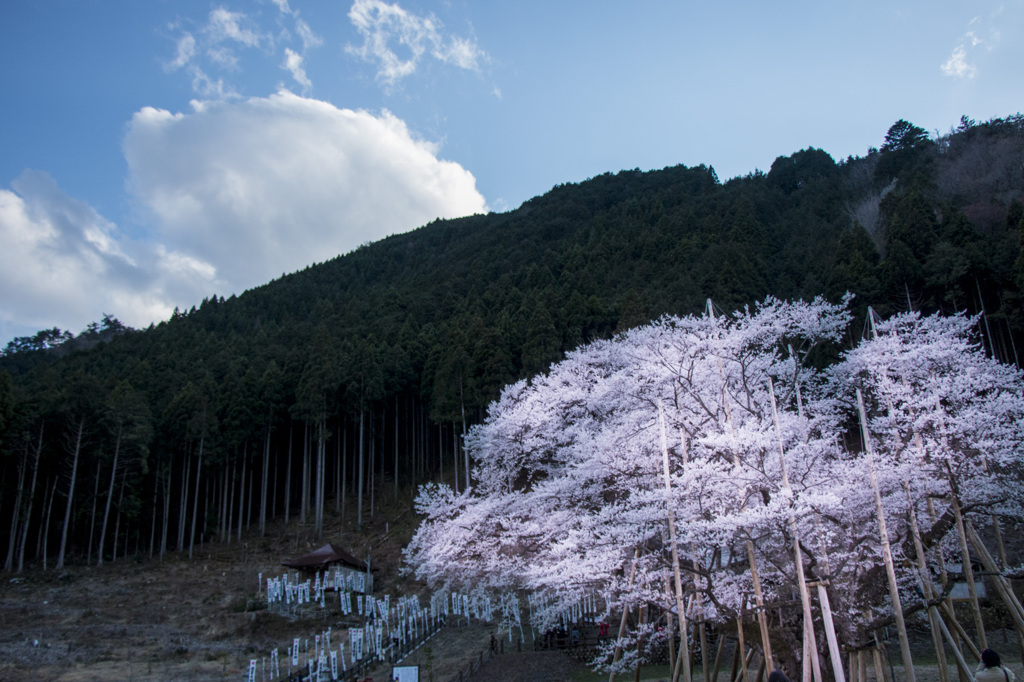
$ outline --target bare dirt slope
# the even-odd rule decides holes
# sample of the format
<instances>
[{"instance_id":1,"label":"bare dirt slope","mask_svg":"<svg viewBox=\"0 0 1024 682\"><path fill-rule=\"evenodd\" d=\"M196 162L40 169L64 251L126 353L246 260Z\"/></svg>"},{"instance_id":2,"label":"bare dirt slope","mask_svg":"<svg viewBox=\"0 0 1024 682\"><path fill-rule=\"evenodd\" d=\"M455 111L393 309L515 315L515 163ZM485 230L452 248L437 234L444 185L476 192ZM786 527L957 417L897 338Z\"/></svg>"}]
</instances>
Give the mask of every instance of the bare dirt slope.
<instances>
[{"instance_id":1,"label":"bare dirt slope","mask_svg":"<svg viewBox=\"0 0 1024 682\"><path fill-rule=\"evenodd\" d=\"M252 529L228 544L209 542L195 548L191 562L185 554L169 554L161 561L138 557L96 567L73 563L61 572L34 566L19 575L0 574L0 680L241 680L251 658L261 659L256 679L262 679L262 660L278 647L284 669L285 652L294 637L310 638L335 623L335 611L311 609L301 616L268 613L257 596L259 578L282 574L281 559L298 556L329 540L345 546L357 557L371 556L377 586L393 594L415 592L422 588L397 574L401 551L416 522L406 503L378 509L360 534L339 517L329 518L321 541L295 522L273 524L262 539ZM376 677L386 679L383 668Z\"/></svg>"}]
</instances>

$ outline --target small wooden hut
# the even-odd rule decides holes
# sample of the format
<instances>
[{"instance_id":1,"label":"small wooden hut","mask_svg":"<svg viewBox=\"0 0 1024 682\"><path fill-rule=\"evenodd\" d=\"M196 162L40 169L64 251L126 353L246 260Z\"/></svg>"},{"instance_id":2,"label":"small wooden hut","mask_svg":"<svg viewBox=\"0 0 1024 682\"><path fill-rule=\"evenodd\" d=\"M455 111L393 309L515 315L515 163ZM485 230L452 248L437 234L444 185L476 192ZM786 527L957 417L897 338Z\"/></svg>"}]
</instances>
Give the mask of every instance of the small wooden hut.
<instances>
[{"instance_id":1,"label":"small wooden hut","mask_svg":"<svg viewBox=\"0 0 1024 682\"><path fill-rule=\"evenodd\" d=\"M281 564L288 567L311 573L327 572L332 574L339 573L345 584L357 586L354 591L363 592L368 594L372 592L372 576L367 562L359 560L343 549L332 543L328 543L305 555L292 559L283 560Z\"/></svg>"}]
</instances>

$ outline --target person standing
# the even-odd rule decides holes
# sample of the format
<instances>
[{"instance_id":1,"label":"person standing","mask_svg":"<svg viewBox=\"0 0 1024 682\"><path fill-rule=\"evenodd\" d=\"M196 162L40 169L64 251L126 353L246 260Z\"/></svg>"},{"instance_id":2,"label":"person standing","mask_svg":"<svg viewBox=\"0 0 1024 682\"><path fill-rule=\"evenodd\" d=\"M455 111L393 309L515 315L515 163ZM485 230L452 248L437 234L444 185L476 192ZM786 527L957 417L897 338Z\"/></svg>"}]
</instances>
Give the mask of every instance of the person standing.
<instances>
[{"instance_id":1,"label":"person standing","mask_svg":"<svg viewBox=\"0 0 1024 682\"><path fill-rule=\"evenodd\" d=\"M982 660L977 670L975 677L976 682L1015 682L1015 674L1010 670L1001 664L1001 660L999 654L993 650L989 649L984 649L981 655Z\"/></svg>"}]
</instances>

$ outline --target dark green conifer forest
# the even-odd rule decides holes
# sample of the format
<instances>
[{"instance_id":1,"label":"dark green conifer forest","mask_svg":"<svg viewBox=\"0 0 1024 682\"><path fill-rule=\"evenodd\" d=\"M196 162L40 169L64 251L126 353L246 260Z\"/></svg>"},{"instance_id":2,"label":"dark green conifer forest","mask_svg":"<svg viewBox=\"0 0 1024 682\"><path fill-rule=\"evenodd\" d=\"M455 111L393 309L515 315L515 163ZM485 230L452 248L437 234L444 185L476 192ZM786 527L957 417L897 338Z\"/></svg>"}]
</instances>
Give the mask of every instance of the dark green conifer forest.
<instances>
[{"instance_id":1,"label":"dark green conifer forest","mask_svg":"<svg viewBox=\"0 0 1024 682\"><path fill-rule=\"evenodd\" d=\"M359 523L375 513L383 496L410 498L417 484L441 479L462 490L470 482L459 438L507 383L542 372L566 351L661 316L702 312L709 297L720 310L731 311L771 295L785 299L824 297L836 302L849 290L858 321L870 306L883 315L908 310L979 315L979 344L1003 362L1019 364L1024 347L1024 117L1019 114L978 124L966 118L946 135L931 135L906 120L895 123L867 156L836 161L824 150L809 148L776 159L769 169L723 182L706 166L605 174L577 184L563 184L509 212L441 221L379 241L227 299L215 296L148 329L128 329L110 315L76 336L56 328L10 342L0 359L0 545L8 571L189 552L201 542L235 542L245 530L264 532L270 519L298 520L319 535L328 509Z\"/></svg>"}]
</instances>

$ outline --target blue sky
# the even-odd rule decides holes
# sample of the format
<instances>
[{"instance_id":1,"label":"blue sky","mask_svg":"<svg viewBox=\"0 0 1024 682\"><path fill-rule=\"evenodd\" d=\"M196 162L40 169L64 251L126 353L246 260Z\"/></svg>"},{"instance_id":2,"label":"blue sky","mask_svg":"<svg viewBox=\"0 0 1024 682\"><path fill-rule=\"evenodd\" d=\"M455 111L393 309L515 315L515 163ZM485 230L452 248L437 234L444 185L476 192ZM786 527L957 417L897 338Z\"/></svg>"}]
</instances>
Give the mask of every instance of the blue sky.
<instances>
[{"instance_id":1,"label":"blue sky","mask_svg":"<svg viewBox=\"0 0 1024 682\"><path fill-rule=\"evenodd\" d=\"M933 132L945 132L965 114L982 121L1024 109L1024 0L996 2L542 2L491 3L364 0L33 0L0 2L0 343L52 326L77 332L106 313L142 327L212 295L231 295L393 233L412 230L435 218L509 209L553 186L623 169L708 164L724 179L770 167L775 157L814 145L839 158L864 155L900 117Z\"/></svg>"}]
</instances>

